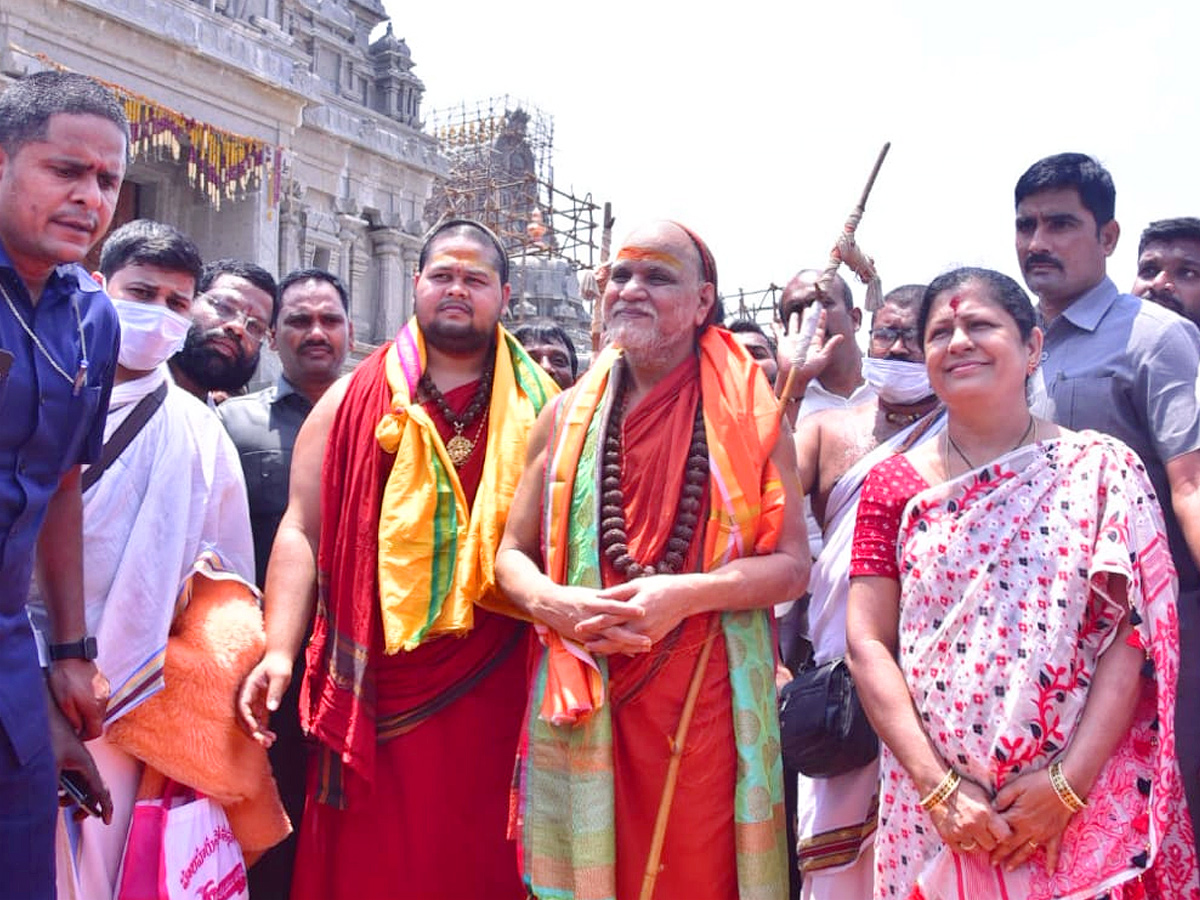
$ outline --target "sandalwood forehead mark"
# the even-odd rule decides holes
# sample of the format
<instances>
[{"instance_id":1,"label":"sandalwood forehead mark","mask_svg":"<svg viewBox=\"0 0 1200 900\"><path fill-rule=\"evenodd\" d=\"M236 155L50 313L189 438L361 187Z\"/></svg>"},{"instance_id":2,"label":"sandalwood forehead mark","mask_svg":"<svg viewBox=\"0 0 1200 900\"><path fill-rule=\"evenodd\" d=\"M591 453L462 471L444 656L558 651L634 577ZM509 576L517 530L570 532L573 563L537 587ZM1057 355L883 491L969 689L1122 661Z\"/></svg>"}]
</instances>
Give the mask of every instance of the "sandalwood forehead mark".
<instances>
[{"instance_id":1,"label":"sandalwood forehead mark","mask_svg":"<svg viewBox=\"0 0 1200 900\"><path fill-rule=\"evenodd\" d=\"M451 246L444 249L437 249L432 252L428 263L428 267L462 265L472 268L481 268L491 272L497 271L490 254L482 248L474 245L464 245L456 247Z\"/></svg>"},{"instance_id":2,"label":"sandalwood forehead mark","mask_svg":"<svg viewBox=\"0 0 1200 900\"><path fill-rule=\"evenodd\" d=\"M624 260L646 262L662 262L677 268L682 268L683 264L678 257L671 253L653 248L626 246L619 250L617 260Z\"/></svg>"}]
</instances>

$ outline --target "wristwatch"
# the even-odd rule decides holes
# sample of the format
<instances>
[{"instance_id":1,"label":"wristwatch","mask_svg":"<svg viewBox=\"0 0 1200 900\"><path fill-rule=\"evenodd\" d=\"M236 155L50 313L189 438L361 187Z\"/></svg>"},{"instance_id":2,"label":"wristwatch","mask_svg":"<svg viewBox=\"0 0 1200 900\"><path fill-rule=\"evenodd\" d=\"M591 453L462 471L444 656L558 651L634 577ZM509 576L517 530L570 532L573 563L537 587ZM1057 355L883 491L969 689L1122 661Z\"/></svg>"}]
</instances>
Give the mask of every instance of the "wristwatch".
<instances>
[{"instance_id":1,"label":"wristwatch","mask_svg":"<svg viewBox=\"0 0 1200 900\"><path fill-rule=\"evenodd\" d=\"M98 655L98 647L96 637L92 636L87 636L77 641L64 643L50 644L48 648L51 661L57 661L67 659L79 659L87 661L95 660Z\"/></svg>"}]
</instances>

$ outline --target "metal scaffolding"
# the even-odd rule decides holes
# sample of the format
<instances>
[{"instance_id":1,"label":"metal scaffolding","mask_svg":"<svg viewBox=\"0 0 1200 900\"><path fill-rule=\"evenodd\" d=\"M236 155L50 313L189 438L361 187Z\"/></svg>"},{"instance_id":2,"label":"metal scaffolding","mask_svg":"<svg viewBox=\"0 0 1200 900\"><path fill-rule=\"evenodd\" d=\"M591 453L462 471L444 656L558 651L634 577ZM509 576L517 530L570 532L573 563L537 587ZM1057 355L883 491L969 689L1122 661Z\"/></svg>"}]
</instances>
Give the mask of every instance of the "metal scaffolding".
<instances>
[{"instance_id":1,"label":"metal scaffolding","mask_svg":"<svg viewBox=\"0 0 1200 900\"><path fill-rule=\"evenodd\" d=\"M553 118L536 107L507 95L431 112L428 124L450 164L448 176L436 180L428 207L432 222L461 215L483 222L496 232L512 257L546 255L566 259L575 270L599 265L598 240L600 236L599 208L589 194L579 196L555 187L553 164Z\"/></svg>"}]
</instances>

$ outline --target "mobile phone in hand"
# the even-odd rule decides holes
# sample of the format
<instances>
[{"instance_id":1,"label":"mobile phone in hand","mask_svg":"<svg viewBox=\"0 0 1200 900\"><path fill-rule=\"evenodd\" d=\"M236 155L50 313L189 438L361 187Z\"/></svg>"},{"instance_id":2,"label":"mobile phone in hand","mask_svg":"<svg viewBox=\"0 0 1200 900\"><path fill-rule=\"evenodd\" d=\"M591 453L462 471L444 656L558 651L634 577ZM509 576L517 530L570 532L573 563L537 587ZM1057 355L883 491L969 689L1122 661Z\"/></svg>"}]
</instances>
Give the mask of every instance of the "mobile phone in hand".
<instances>
[{"instance_id":1,"label":"mobile phone in hand","mask_svg":"<svg viewBox=\"0 0 1200 900\"><path fill-rule=\"evenodd\" d=\"M90 815L99 818L103 815L99 799L91 790L82 774L72 770L63 770L59 778L60 792L70 797L74 803Z\"/></svg>"}]
</instances>

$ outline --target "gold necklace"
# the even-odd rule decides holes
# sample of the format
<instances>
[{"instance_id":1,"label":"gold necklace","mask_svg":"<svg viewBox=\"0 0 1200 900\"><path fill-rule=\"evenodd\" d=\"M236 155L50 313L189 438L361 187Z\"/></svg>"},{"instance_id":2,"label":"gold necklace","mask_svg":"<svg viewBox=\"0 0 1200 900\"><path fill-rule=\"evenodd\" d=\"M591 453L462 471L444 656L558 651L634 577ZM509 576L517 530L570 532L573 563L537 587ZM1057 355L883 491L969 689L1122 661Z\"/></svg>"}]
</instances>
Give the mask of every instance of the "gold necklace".
<instances>
[{"instance_id":1,"label":"gold necklace","mask_svg":"<svg viewBox=\"0 0 1200 900\"><path fill-rule=\"evenodd\" d=\"M494 350L486 357L480 383L467 408L461 416L453 412L427 371L421 374L418 387L435 405L454 430L454 434L445 444L447 455L456 469L461 467L470 456L482 432L482 423L486 418L487 406L490 402L494 365ZM466 437L462 431L477 420L481 423L473 439Z\"/></svg>"},{"instance_id":2,"label":"gold necklace","mask_svg":"<svg viewBox=\"0 0 1200 900\"><path fill-rule=\"evenodd\" d=\"M890 410L884 410L884 416L886 421L890 424L903 426L911 424L915 422L923 416L926 412L899 413L901 412Z\"/></svg>"},{"instance_id":3,"label":"gold necklace","mask_svg":"<svg viewBox=\"0 0 1200 900\"><path fill-rule=\"evenodd\" d=\"M86 342L82 325L78 302L73 299L72 304L77 322L77 328L80 340L81 356L77 373L73 378L59 365L23 318L4 286L0 283L0 290L10 310L24 331L54 370L60 374L72 387L73 396L79 395L86 381L88 365Z\"/></svg>"},{"instance_id":4,"label":"gold necklace","mask_svg":"<svg viewBox=\"0 0 1200 900\"><path fill-rule=\"evenodd\" d=\"M478 424L474 437L469 439L461 433L462 425L455 425L456 431L455 435L445 444L447 455L456 469L460 468L467 462L478 443L488 417L488 411L486 407L478 420Z\"/></svg>"}]
</instances>

